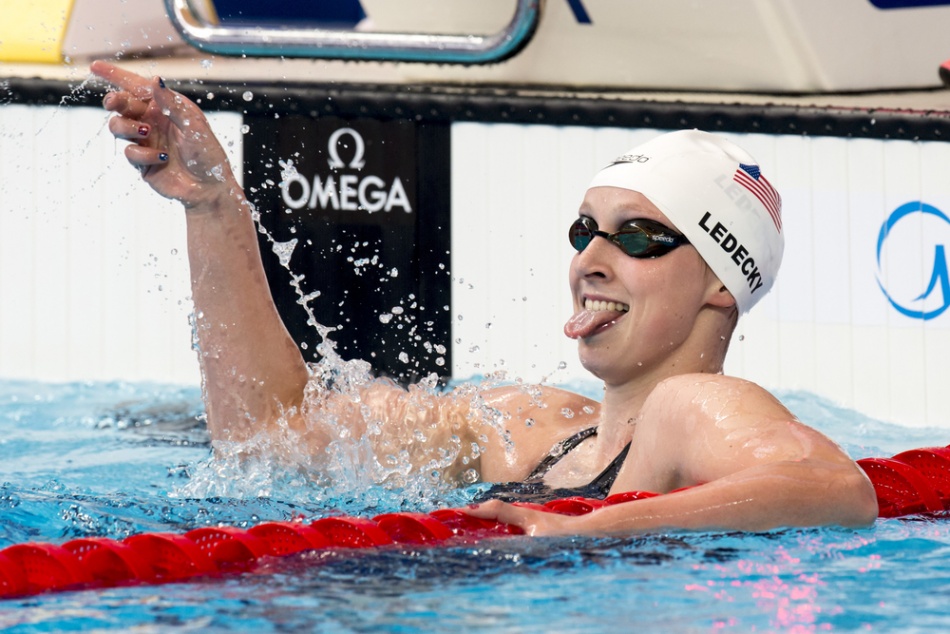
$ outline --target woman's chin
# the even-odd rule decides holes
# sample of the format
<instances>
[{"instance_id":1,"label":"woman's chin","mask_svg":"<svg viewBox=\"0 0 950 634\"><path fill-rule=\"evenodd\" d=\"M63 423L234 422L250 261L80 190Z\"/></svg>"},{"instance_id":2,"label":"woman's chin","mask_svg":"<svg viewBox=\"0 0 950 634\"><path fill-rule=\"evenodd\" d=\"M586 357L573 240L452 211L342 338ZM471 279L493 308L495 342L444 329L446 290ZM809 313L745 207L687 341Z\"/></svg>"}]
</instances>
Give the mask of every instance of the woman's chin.
<instances>
[{"instance_id":1,"label":"woman's chin","mask_svg":"<svg viewBox=\"0 0 950 634\"><path fill-rule=\"evenodd\" d=\"M598 351L588 348L583 342L580 342L578 354L581 365L590 373L600 380L605 381L612 366L610 360L606 358L603 350Z\"/></svg>"}]
</instances>

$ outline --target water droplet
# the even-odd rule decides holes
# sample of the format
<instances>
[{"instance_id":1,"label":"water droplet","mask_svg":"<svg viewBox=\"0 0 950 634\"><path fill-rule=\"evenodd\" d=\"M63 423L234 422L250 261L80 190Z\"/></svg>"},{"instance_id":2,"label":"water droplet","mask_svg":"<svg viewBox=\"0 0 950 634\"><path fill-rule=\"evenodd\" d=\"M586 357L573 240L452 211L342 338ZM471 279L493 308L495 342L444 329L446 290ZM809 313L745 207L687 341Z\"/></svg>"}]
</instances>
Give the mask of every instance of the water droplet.
<instances>
[{"instance_id":1,"label":"water droplet","mask_svg":"<svg viewBox=\"0 0 950 634\"><path fill-rule=\"evenodd\" d=\"M248 102L252 101L254 96L252 92L250 91L245 91L242 96L243 100L247 102Z\"/></svg>"},{"instance_id":2,"label":"water droplet","mask_svg":"<svg viewBox=\"0 0 950 634\"><path fill-rule=\"evenodd\" d=\"M558 370L561 370L566 369L567 365L568 364L564 361L560 361L557 366Z\"/></svg>"},{"instance_id":3,"label":"water droplet","mask_svg":"<svg viewBox=\"0 0 950 634\"><path fill-rule=\"evenodd\" d=\"M291 256L298 242L297 238L294 238L286 242L274 242L272 246L272 251L277 255L282 266L289 269L289 264Z\"/></svg>"},{"instance_id":4,"label":"water droplet","mask_svg":"<svg viewBox=\"0 0 950 634\"><path fill-rule=\"evenodd\" d=\"M532 418L527 418L525 421L525 426L527 427L531 427L535 424L535 420Z\"/></svg>"},{"instance_id":5,"label":"water droplet","mask_svg":"<svg viewBox=\"0 0 950 634\"><path fill-rule=\"evenodd\" d=\"M240 130L242 134L246 134L248 133L250 129L249 125L245 124L241 126Z\"/></svg>"},{"instance_id":6,"label":"water droplet","mask_svg":"<svg viewBox=\"0 0 950 634\"><path fill-rule=\"evenodd\" d=\"M393 315L388 313L384 313L379 315L379 321L384 324L389 324L393 317Z\"/></svg>"},{"instance_id":7,"label":"water droplet","mask_svg":"<svg viewBox=\"0 0 950 634\"><path fill-rule=\"evenodd\" d=\"M575 414L573 410L565 407L561 409L561 414L566 418L571 419L573 418Z\"/></svg>"},{"instance_id":8,"label":"water droplet","mask_svg":"<svg viewBox=\"0 0 950 634\"><path fill-rule=\"evenodd\" d=\"M464 483L469 484L473 484L478 481L479 476L477 471L474 469L467 469L461 474L461 478Z\"/></svg>"},{"instance_id":9,"label":"water droplet","mask_svg":"<svg viewBox=\"0 0 950 634\"><path fill-rule=\"evenodd\" d=\"M745 338L744 335L740 335L738 338L738 339L740 342L744 341Z\"/></svg>"},{"instance_id":10,"label":"water droplet","mask_svg":"<svg viewBox=\"0 0 950 634\"><path fill-rule=\"evenodd\" d=\"M409 362L409 358L408 354L404 351L399 353L398 358L402 363L407 363Z\"/></svg>"}]
</instances>

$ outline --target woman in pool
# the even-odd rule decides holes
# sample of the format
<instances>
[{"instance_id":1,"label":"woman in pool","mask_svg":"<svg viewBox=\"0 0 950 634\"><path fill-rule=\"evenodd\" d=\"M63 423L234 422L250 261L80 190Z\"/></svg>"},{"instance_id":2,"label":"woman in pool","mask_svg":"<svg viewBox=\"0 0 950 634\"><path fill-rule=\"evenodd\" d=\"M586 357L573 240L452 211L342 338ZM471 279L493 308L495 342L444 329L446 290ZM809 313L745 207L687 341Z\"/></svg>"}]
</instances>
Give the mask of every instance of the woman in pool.
<instances>
[{"instance_id":1,"label":"woman in pool","mask_svg":"<svg viewBox=\"0 0 950 634\"><path fill-rule=\"evenodd\" d=\"M114 136L130 141L125 156L159 194L182 202L186 212L189 256L209 430L215 443L240 442L259 434L279 436L282 421L299 431L311 452L321 451L329 439L307 426L306 417L328 410L357 434L366 434L366 418L383 421L383 437L413 420L435 446L446 446L453 435L484 447L473 465L485 482L522 482L556 492L600 495L637 490L665 493L690 486L679 493L607 507L579 518L539 512L495 499L473 507L470 513L521 526L530 534L627 534L668 528L762 530L780 526L867 525L877 516L876 494L861 469L832 441L796 420L772 395L753 383L721 375L725 354L740 311L747 311L772 285L783 252L779 199L752 159L739 148L714 135L688 130L661 136L623 156L595 176L569 234L576 250L568 275L576 309L564 332L577 340L582 364L605 383L602 402L546 386L530 392L516 386L495 388L480 395L483 402L501 414L505 433L482 436L486 428L468 400L436 397L420 408L407 391L384 381L363 387L359 401L334 394L307 394L310 371L277 313L263 272L252 211L199 107L156 79L148 80L104 62L95 62L91 70L119 88L104 98ZM560 414L565 407L579 414L570 419Z\"/></svg>"}]
</instances>

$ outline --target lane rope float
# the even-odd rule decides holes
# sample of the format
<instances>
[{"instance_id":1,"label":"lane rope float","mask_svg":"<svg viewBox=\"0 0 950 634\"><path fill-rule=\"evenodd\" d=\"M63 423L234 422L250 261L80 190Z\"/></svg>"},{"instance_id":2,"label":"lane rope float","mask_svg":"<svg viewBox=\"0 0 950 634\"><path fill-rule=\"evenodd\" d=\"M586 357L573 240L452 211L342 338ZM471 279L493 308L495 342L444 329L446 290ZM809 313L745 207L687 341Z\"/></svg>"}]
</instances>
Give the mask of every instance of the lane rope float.
<instances>
[{"instance_id":1,"label":"lane rope float","mask_svg":"<svg viewBox=\"0 0 950 634\"><path fill-rule=\"evenodd\" d=\"M8 546L0 551L0 598L20 597L55 591L169 583L252 571L268 560L320 549L355 549L383 547L395 544L430 545L452 540L471 542L486 538L524 534L519 527L468 515L463 509L454 508L425 513L387 513L368 518L345 516L326 517L309 523L301 521L264 522L248 529L232 527L202 527L180 534L160 532L132 535L122 540L100 537L81 538L58 544L33 542ZM882 519L950 511L950 446L913 449L888 458L865 458L857 461L874 486ZM659 495L641 490L614 494L602 500L579 497L560 498L544 504L516 503L534 509L567 515L582 515L607 506L629 503Z\"/></svg>"}]
</instances>

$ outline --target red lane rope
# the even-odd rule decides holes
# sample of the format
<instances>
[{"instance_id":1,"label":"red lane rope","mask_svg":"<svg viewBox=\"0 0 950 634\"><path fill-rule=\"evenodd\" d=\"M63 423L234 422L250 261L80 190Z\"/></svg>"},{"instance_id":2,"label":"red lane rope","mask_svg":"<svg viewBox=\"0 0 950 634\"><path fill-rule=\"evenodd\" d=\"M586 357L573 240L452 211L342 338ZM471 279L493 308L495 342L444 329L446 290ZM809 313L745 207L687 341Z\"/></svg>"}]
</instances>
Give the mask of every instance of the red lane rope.
<instances>
[{"instance_id":1,"label":"red lane rope","mask_svg":"<svg viewBox=\"0 0 950 634\"><path fill-rule=\"evenodd\" d=\"M49 591L164 583L252 570L264 561L301 552L332 548L368 548L397 544L426 545L455 538L472 541L488 537L524 534L519 527L469 516L463 509L443 509L428 513L386 513L371 518L329 517L311 522L266 522L246 530L233 527L204 527L180 534L152 533L134 535L119 541L107 538L81 538L61 544L29 543L14 545L0 550L0 598L34 595ZM950 510L950 446L909 450L888 458L866 458L857 461L870 478L876 491L881 517L894 517ZM613 495L603 500L573 497L554 500L545 504L522 504L529 507L566 515L582 515L610 505L633 502L658 495L650 492L632 491Z\"/></svg>"}]
</instances>

